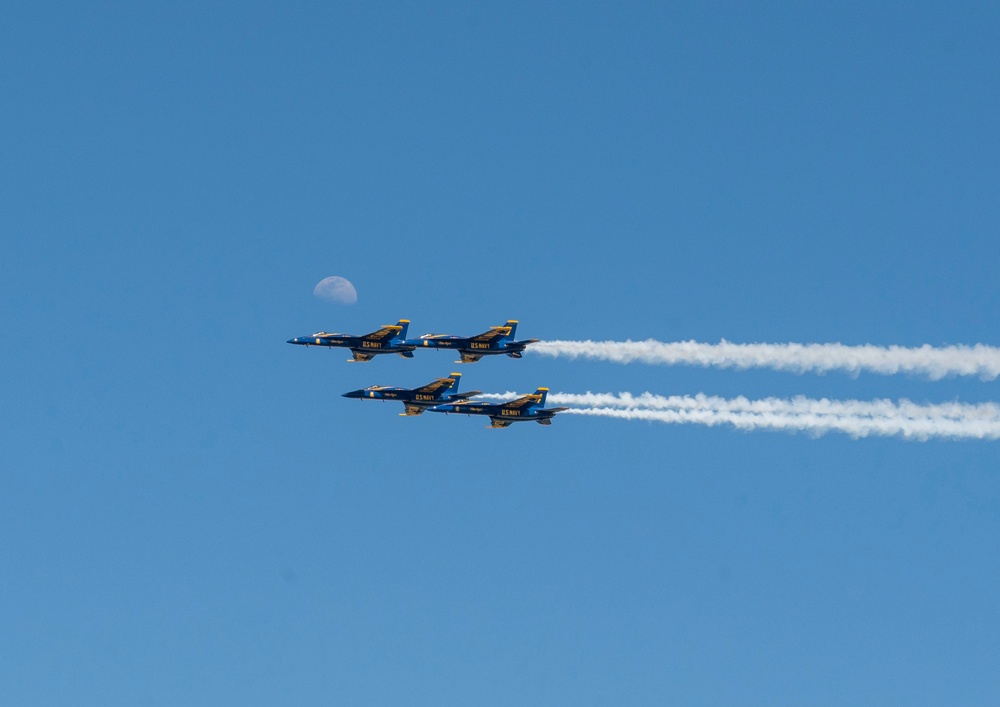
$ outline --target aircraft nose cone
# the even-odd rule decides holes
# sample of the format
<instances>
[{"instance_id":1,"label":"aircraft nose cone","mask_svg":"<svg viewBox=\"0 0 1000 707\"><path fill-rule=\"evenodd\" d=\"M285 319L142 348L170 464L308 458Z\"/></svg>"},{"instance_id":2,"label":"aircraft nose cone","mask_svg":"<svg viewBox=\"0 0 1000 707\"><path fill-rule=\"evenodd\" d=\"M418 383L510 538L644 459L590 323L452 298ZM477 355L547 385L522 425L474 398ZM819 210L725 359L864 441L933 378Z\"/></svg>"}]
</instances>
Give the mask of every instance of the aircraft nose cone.
<instances>
[{"instance_id":1,"label":"aircraft nose cone","mask_svg":"<svg viewBox=\"0 0 1000 707\"><path fill-rule=\"evenodd\" d=\"M351 398L359 398L363 397L364 391L362 390L355 390L342 394L342 397Z\"/></svg>"}]
</instances>

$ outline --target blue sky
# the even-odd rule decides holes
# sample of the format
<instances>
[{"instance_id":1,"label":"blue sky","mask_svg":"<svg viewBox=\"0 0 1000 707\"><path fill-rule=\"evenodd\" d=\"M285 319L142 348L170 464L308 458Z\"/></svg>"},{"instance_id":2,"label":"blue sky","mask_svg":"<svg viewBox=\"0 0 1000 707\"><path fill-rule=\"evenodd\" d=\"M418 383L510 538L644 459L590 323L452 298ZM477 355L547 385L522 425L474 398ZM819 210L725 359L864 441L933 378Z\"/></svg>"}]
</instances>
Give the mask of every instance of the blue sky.
<instances>
[{"instance_id":1,"label":"blue sky","mask_svg":"<svg viewBox=\"0 0 1000 707\"><path fill-rule=\"evenodd\" d=\"M349 703L354 704L997 704L1000 651L1000 486L997 443L820 437L562 416L553 424L487 432L478 418L397 415L397 406L344 400L339 393L373 384L416 386L456 369L446 352L348 365L346 353L287 346L286 339L321 329L359 333L408 317L414 333L473 333L515 317L523 337L998 345L999 10L989 3L698 4L603 4L175 3L168 7L34 2L9 6L0 36L0 327L5 375L0 376L0 703L24 705ZM527 356L464 366L463 388L769 396L997 401L996 382L629 366ZM350 278L359 294L353 307L314 299L313 285L330 274Z\"/></svg>"}]
</instances>

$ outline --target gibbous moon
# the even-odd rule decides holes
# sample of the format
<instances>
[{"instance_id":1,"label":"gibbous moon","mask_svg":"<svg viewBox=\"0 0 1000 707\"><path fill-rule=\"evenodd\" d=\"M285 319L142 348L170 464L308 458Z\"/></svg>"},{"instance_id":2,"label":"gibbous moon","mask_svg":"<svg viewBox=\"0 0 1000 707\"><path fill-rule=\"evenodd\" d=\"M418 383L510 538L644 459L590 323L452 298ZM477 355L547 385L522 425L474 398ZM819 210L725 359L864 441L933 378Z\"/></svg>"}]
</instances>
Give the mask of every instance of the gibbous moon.
<instances>
[{"instance_id":1,"label":"gibbous moon","mask_svg":"<svg viewBox=\"0 0 1000 707\"><path fill-rule=\"evenodd\" d=\"M353 284L348 280L342 277L336 276L331 276L320 281L314 288L314 295L319 298L329 301L347 305L354 304L357 300L357 292Z\"/></svg>"}]
</instances>

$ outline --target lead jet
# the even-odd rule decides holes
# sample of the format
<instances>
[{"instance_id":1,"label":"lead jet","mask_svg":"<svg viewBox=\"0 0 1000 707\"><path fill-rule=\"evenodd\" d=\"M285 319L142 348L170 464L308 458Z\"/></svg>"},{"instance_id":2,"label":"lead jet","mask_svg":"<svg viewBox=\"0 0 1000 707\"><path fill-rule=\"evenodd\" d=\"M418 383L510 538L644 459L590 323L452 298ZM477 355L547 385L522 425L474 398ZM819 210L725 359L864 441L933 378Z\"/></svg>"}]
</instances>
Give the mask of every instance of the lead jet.
<instances>
[{"instance_id":1,"label":"lead jet","mask_svg":"<svg viewBox=\"0 0 1000 707\"><path fill-rule=\"evenodd\" d=\"M471 337L439 334L426 334L417 339L406 342L417 347L423 347L458 350L461 359L455 363L469 363L476 362L485 355L505 354L513 358L521 358L523 351L527 345L538 342L538 338L515 341L514 337L518 320L508 320L504 325L491 327L488 331Z\"/></svg>"},{"instance_id":2,"label":"lead jet","mask_svg":"<svg viewBox=\"0 0 1000 707\"><path fill-rule=\"evenodd\" d=\"M353 355L353 361L360 362L370 361L375 355L396 353L407 358L412 358L415 345L405 341L409 320L401 319L394 325L384 325L376 331L360 336L338 333L317 332L311 335L291 339L286 343L308 346L320 346L349 348Z\"/></svg>"},{"instance_id":3,"label":"lead jet","mask_svg":"<svg viewBox=\"0 0 1000 707\"><path fill-rule=\"evenodd\" d=\"M440 404L429 408L430 412L455 413L474 415L489 415L492 428L505 428L517 421L535 421L543 425L551 425L552 418L556 413L570 409L566 407L545 408L544 404L549 388L538 388L534 394L529 394L504 403L487 403L475 400Z\"/></svg>"},{"instance_id":4,"label":"lead jet","mask_svg":"<svg viewBox=\"0 0 1000 707\"><path fill-rule=\"evenodd\" d=\"M404 403L403 416L413 416L422 414L425 410L439 404L464 400L482 392L477 390L458 394L461 373L451 373L449 377L436 379L435 381L414 389L384 386L374 386L345 393L342 397L361 399L393 400Z\"/></svg>"}]
</instances>

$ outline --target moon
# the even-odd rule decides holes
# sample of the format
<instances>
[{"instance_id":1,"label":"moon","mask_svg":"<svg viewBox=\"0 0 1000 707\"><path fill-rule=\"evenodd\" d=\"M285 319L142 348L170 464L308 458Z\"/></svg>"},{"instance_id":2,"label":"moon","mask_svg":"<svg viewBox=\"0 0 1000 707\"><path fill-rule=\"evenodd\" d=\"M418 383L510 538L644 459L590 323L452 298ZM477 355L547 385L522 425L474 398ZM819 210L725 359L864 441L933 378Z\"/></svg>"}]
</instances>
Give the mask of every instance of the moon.
<instances>
[{"instance_id":1,"label":"moon","mask_svg":"<svg viewBox=\"0 0 1000 707\"><path fill-rule=\"evenodd\" d=\"M315 287L313 293L317 297L332 302L348 305L356 303L357 299L357 292L353 284L345 278L338 276L330 276L320 281Z\"/></svg>"}]
</instances>

